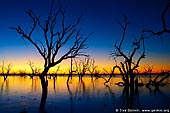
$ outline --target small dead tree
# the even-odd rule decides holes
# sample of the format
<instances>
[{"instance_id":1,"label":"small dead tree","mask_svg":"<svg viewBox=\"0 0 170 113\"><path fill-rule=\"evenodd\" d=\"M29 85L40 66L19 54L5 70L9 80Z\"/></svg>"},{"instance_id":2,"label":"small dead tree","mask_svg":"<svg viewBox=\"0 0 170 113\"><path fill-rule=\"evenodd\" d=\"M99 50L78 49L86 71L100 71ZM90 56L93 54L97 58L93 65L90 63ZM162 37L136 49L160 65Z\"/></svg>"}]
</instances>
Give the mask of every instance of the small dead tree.
<instances>
[{"instance_id":1,"label":"small dead tree","mask_svg":"<svg viewBox=\"0 0 170 113\"><path fill-rule=\"evenodd\" d=\"M70 79L70 77L72 81L72 77L73 73L77 72L77 62L75 59L71 58L70 61L70 67L68 75L67 83L67 85ZM75 64L76 68L76 69L73 69ZM71 54L72 54L72 53L71 52Z\"/></svg>"},{"instance_id":2,"label":"small dead tree","mask_svg":"<svg viewBox=\"0 0 170 113\"><path fill-rule=\"evenodd\" d=\"M90 59L89 66L88 67L88 71L89 71L91 75L95 74L97 66L95 64L95 59Z\"/></svg>"},{"instance_id":3,"label":"small dead tree","mask_svg":"<svg viewBox=\"0 0 170 113\"><path fill-rule=\"evenodd\" d=\"M95 64L95 59L93 58L94 59L90 59L88 67L88 71L89 71L91 76L91 80L93 80L93 76L97 76L99 74L96 69L97 69L97 66Z\"/></svg>"},{"instance_id":4,"label":"small dead tree","mask_svg":"<svg viewBox=\"0 0 170 113\"><path fill-rule=\"evenodd\" d=\"M31 78L33 78L33 76L40 74L40 69L41 71L40 67L36 67L33 61L28 61L28 64L32 72L30 75Z\"/></svg>"},{"instance_id":5,"label":"small dead tree","mask_svg":"<svg viewBox=\"0 0 170 113\"><path fill-rule=\"evenodd\" d=\"M33 78L33 75L35 75L35 69L34 62L30 61L29 60L28 64L31 69L32 72L30 77Z\"/></svg>"},{"instance_id":6,"label":"small dead tree","mask_svg":"<svg viewBox=\"0 0 170 113\"><path fill-rule=\"evenodd\" d=\"M147 74L151 75L151 74L153 71L153 66L147 66L149 67L144 67L144 73Z\"/></svg>"},{"instance_id":7,"label":"small dead tree","mask_svg":"<svg viewBox=\"0 0 170 113\"><path fill-rule=\"evenodd\" d=\"M79 80L82 80L82 78L86 73L88 71L89 63L90 59L88 55L87 57L86 57L83 59L81 59L78 65L78 68Z\"/></svg>"},{"instance_id":8,"label":"small dead tree","mask_svg":"<svg viewBox=\"0 0 170 113\"><path fill-rule=\"evenodd\" d=\"M55 71L53 75L52 73L53 81L54 81L53 83L53 87L55 90L55 85L58 73L60 70L60 66L57 66ZM50 77L51 79L51 76Z\"/></svg>"},{"instance_id":9,"label":"small dead tree","mask_svg":"<svg viewBox=\"0 0 170 113\"><path fill-rule=\"evenodd\" d=\"M144 67L144 72L143 73L147 75L149 75L149 82L151 82L151 78L152 76L151 77L153 70L153 66L146 66L148 67Z\"/></svg>"},{"instance_id":10,"label":"small dead tree","mask_svg":"<svg viewBox=\"0 0 170 113\"><path fill-rule=\"evenodd\" d=\"M40 18L40 16L38 16L31 10L27 10L26 13L31 19L33 24L30 26L30 30L24 30L22 26L18 25L17 27L11 27L11 29L15 30L18 34L22 36L23 39L29 41L37 50L39 54L40 54L44 61L44 68L42 72L39 76L40 78L43 91L40 108L40 110L44 110L46 97L47 97L47 90L48 82L45 78L50 68L55 66L62 62L64 60L71 58L75 58L76 56L80 56L86 54L81 49L85 49L85 45L86 41L90 35L89 34L86 38L81 35L81 31L78 27L78 26L80 22L81 16L74 22L71 24L66 24L66 19L65 12L62 10L60 1L59 4L60 4L57 10L55 9L54 11L54 0L52 0L52 4L49 12L46 19L45 17L42 22ZM59 55L59 51L67 45L71 46L61 55ZM40 38L36 38L37 36L35 38L34 34L36 30L41 31L43 31L42 32L38 32ZM41 33L44 35L42 37Z\"/></svg>"},{"instance_id":11,"label":"small dead tree","mask_svg":"<svg viewBox=\"0 0 170 113\"><path fill-rule=\"evenodd\" d=\"M4 62L3 60L1 67L1 73L4 77L4 81L5 81L10 73L10 72L12 68L12 64L8 64L6 67Z\"/></svg>"},{"instance_id":12,"label":"small dead tree","mask_svg":"<svg viewBox=\"0 0 170 113\"><path fill-rule=\"evenodd\" d=\"M11 70L13 66L12 64L8 64L6 68L6 72L7 70L6 74L9 75Z\"/></svg>"},{"instance_id":13,"label":"small dead tree","mask_svg":"<svg viewBox=\"0 0 170 113\"><path fill-rule=\"evenodd\" d=\"M85 75L88 70L89 66L89 63L90 59L88 55L87 56L86 54L84 59L80 59L78 60L74 59L74 64L72 58L71 60L71 69L69 71L68 79L67 80L67 84L69 81L71 77L72 79L72 76L73 72L78 74L79 78L79 81L81 81L83 76Z\"/></svg>"},{"instance_id":14,"label":"small dead tree","mask_svg":"<svg viewBox=\"0 0 170 113\"><path fill-rule=\"evenodd\" d=\"M1 69L1 73L3 76L5 72L5 68L4 61L2 61Z\"/></svg>"},{"instance_id":15,"label":"small dead tree","mask_svg":"<svg viewBox=\"0 0 170 113\"><path fill-rule=\"evenodd\" d=\"M143 58L145 58L145 52L144 39L143 30L140 38L133 41L132 44L133 46L132 51L129 52L129 54L127 54L123 51L122 44L124 43L126 31L129 23L128 19L125 15L124 17L124 25L122 24L120 24L123 31L121 39L119 44L116 42L114 46L116 50L117 51L113 52L110 54L115 60L115 62L117 58L120 58L120 65L117 65L117 62L116 64L113 68L112 73L109 78L104 84L108 83L113 75L115 74L115 69L117 69L119 70L121 75L122 75L122 80L125 82L122 84L127 85L135 86L134 85L134 81L137 69L138 68L140 63ZM139 55L137 55L137 53L142 53ZM136 58L137 56L137 60ZM136 63L135 61L136 59Z\"/></svg>"}]
</instances>

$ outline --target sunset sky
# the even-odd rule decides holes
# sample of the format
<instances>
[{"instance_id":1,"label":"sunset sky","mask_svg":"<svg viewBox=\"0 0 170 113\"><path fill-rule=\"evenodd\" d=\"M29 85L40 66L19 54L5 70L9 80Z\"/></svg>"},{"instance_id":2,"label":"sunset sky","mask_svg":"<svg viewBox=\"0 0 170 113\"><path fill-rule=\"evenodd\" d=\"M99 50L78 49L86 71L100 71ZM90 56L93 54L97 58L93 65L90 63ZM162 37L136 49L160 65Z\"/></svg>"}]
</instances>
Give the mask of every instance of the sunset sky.
<instances>
[{"instance_id":1,"label":"sunset sky","mask_svg":"<svg viewBox=\"0 0 170 113\"><path fill-rule=\"evenodd\" d=\"M168 0L62 0L63 9L64 9L66 13L66 17L69 23L71 23L83 13L83 17L80 24L81 32L86 37L89 33L94 32L92 36L88 39L87 44L88 49L84 51L96 60L96 64L100 69L105 68L109 71L115 64L114 60L109 57L110 52L115 50L114 45L117 39L120 39L122 32L119 22L123 22L123 15L127 15L131 23L127 29L126 41L123 46L124 51L128 52L131 46L131 42L134 36L139 36L140 32L143 28L150 28L154 30L158 30L161 29L161 14ZM17 34L14 30L9 29L9 27L14 27L18 25L24 26L22 27L28 30L30 22L30 18L26 15L24 11L28 9L32 9L37 15L42 15L42 17L49 12L50 4L51 4L50 0L1 0L0 7L0 66L3 60L7 66L10 62L13 66L13 70L24 70L28 68L28 64L27 64L29 60L34 61L35 65L43 66L43 61L41 57L33 46L27 41L22 40L21 36ZM166 34L162 36L163 40L162 40L157 36L152 37L146 40L146 58L141 61L141 67L153 66L154 72L162 69L166 70L170 70L170 34ZM166 16L167 24L170 30L170 8ZM64 71L64 68L68 69L69 64L68 60L60 64ZM57 2L55 2L55 3L57 7Z\"/></svg>"}]
</instances>

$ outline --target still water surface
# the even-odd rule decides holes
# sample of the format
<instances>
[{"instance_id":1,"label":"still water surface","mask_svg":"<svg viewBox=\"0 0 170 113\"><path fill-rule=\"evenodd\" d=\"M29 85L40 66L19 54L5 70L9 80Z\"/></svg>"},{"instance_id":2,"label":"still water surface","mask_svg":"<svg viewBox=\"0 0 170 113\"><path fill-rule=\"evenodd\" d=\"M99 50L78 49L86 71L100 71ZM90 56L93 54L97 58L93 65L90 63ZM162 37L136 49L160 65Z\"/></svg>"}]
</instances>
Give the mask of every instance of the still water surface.
<instances>
[{"instance_id":1,"label":"still water surface","mask_svg":"<svg viewBox=\"0 0 170 113\"><path fill-rule=\"evenodd\" d=\"M118 86L114 83L122 81L121 78L112 78L107 87L102 83L106 82L101 78L97 79L93 79L93 83L90 77L84 77L82 81L79 81L78 77L75 77L66 85L67 77L60 76L56 78L48 78L48 92L45 109L47 113L114 113L117 108L118 110L128 108L130 102L134 109L140 109L138 110L147 109L170 109L170 78L166 79L164 82L169 83L164 86L159 87L159 90L157 90L153 87L148 88L144 86L138 87L138 90L134 92L133 97L129 99L129 95L125 93L124 87ZM39 77L35 77L31 80L29 76L25 77L15 76L9 76L5 82L2 76L0 78L0 113L19 113L24 110L28 113L39 113L39 108L41 97L41 85ZM149 78L142 78L143 83L148 83Z\"/></svg>"}]
</instances>

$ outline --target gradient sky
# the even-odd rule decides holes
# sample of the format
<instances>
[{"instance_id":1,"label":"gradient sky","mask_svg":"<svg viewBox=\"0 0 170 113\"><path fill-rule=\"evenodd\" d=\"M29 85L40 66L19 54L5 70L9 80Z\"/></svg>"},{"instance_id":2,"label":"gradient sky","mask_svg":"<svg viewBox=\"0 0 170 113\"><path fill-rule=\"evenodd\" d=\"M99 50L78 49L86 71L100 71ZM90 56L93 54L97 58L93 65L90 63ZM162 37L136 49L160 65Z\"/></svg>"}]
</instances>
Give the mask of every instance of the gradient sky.
<instances>
[{"instance_id":1,"label":"gradient sky","mask_svg":"<svg viewBox=\"0 0 170 113\"><path fill-rule=\"evenodd\" d=\"M126 38L126 42L123 49L127 52L130 46L127 44L133 39L132 35L138 35L142 28L151 28L155 30L160 29L161 25L161 14L168 0L62 0L62 4L67 15L66 14L69 23L76 18L82 13L83 14L83 18L80 25L83 35L87 35L92 32L94 33L87 42L88 49L85 51L89 54L96 60L96 65L101 68L107 68L109 71L115 63L113 59L109 58L110 51L114 51L114 45L115 41L121 37L122 30L118 23L123 21L123 15L127 15L131 23L128 27ZM26 9L31 9L38 15L43 15L49 11L50 4L50 0L1 0L0 7L0 62L4 60L6 64L11 63L13 64L15 68L25 69L27 67L28 60L32 60L37 64L42 65L43 61L41 57L37 52L35 48L31 46L29 42L24 42L18 34L14 31L9 29L9 27L19 25L23 26L25 28L29 28L30 19L25 13ZM168 35L163 35L163 41L161 41L159 37L153 37L146 40L146 58L142 60L142 66L153 66L155 70L170 69L170 34ZM166 16L167 23L170 29L170 9ZM64 62L63 65L69 64L68 62Z\"/></svg>"}]
</instances>

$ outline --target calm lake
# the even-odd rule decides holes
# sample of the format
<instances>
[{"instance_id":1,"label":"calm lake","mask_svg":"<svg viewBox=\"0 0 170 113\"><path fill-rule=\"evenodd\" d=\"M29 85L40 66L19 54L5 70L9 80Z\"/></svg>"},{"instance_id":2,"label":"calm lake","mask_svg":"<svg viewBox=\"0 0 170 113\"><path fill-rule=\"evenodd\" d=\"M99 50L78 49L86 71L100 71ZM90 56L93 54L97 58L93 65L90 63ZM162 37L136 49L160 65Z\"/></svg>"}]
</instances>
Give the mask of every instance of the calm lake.
<instances>
[{"instance_id":1,"label":"calm lake","mask_svg":"<svg viewBox=\"0 0 170 113\"><path fill-rule=\"evenodd\" d=\"M126 92L123 85L122 87L114 84L123 80L118 77L112 78L110 82L106 85L102 84L106 81L101 78L91 80L91 77L83 77L83 81L79 81L79 77L75 77L66 85L67 77L61 76L56 78L51 77L50 79L48 76L48 93L46 101L45 110L48 113L114 113L119 110L119 111L123 112L123 110L131 110L127 109L131 103L132 110L136 110L136 112L140 112L143 110L164 110L164 112L170 112L170 78L167 78L164 82L166 85L159 87L159 90L157 90L152 86L148 88L145 86L141 86L136 89L131 99ZM0 113L20 113L21 111L25 111L28 113L39 113L39 107L41 99L42 92L41 91L41 85L39 77L35 77L32 79L28 76L24 77L16 76L9 76L5 82L3 76L0 76ZM145 77L141 79L144 84L148 82L149 78Z\"/></svg>"}]
</instances>

